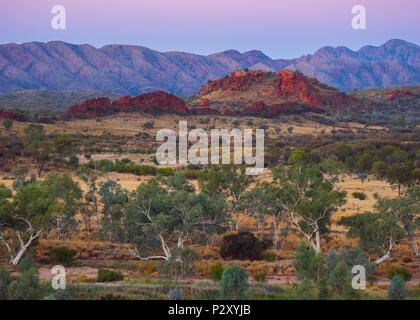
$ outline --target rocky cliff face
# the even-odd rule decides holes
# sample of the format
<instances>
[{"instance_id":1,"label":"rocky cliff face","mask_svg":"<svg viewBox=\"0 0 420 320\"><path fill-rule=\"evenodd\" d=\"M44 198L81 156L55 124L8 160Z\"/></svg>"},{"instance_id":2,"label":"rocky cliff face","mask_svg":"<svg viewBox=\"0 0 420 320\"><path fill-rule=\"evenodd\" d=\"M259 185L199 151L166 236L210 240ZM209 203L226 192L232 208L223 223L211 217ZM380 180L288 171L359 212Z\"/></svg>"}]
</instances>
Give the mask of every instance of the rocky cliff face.
<instances>
[{"instance_id":1,"label":"rocky cliff face","mask_svg":"<svg viewBox=\"0 0 420 320\"><path fill-rule=\"evenodd\" d=\"M254 82L259 82L266 74L266 72L260 71L236 71L231 73L231 75L214 81L209 82L200 89L200 95L205 95L211 92L216 91L220 89L224 91L233 91L246 90Z\"/></svg>"},{"instance_id":2,"label":"rocky cliff face","mask_svg":"<svg viewBox=\"0 0 420 320\"><path fill-rule=\"evenodd\" d=\"M358 102L352 97L333 88L320 83L317 79L305 77L302 73L289 71L290 70L283 70L278 73L276 88L277 97L285 98L287 100L299 100L306 105L322 110L327 107L331 107L337 109L342 109L358 105Z\"/></svg>"},{"instance_id":3,"label":"rocky cliff face","mask_svg":"<svg viewBox=\"0 0 420 320\"><path fill-rule=\"evenodd\" d=\"M18 121L23 121L25 120L23 115L21 115L15 112L9 111L7 111L0 109L0 119L8 119Z\"/></svg>"},{"instance_id":4,"label":"rocky cliff face","mask_svg":"<svg viewBox=\"0 0 420 320\"><path fill-rule=\"evenodd\" d=\"M264 114L273 116L302 108L315 111L338 110L360 107L360 102L353 97L321 83L316 79L307 77L300 73L287 70L281 70L276 74L271 72L253 71L237 71L221 79L209 82L201 88L200 92L189 100L190 104L198 109L206 108L217 109L224 114Z\"/></svg>"},{"instance_id":5,"label":"rocky cliff face","mask_svg":"<svg viewBox=\"0 0 420 320\"><path fill-rule=\"evenodd\" d=\"M121 112L134 112L157 113L186 113L187 111L185 104L183 100L171 94L160 91L147 93L134 97L124 96L112 102L107 98L98 98L87 100L77 105L75 105L69 108L63 117L63 119L69 120L74 119L84 119L110 115Z\"/></svg>"}]
</instances>

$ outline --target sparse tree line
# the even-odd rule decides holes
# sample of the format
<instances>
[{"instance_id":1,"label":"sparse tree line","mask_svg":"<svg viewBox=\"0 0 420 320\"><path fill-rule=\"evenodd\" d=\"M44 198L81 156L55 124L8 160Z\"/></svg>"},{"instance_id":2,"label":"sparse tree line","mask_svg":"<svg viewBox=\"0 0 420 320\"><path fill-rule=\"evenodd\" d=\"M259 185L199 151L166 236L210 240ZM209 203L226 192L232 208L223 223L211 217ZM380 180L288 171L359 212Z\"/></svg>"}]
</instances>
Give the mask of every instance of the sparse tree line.
<instances>
[{"instance_id":1,"label":"sparse tree line","mask_svg":"<svg viewBox=\"0 0 420 320\"><path fill-rule=\"evenodd\" d=\"M159 259L167 261L173 259L173 249L183 249L194 244L214 246L218 238L228 230L240 231L245 217L254 217L255 231L260 241L266 240L266 230L270 232L272 247L281 250L290 232L296 232L317 252L322 252L322 238L330 232L330 218L345 202L345 192L339 191L336 185L340 178L341 172L339 160L328 158L320 164L314 163L309 154L298 150L290 156L287 165L280 165L272 169L273 179L271 183L256 183L251 176L246 176L243 169L232 165L214 166L202 172L199 178L199 193L181 170L170 176L158 176L140 185L134 192L127 192L115 181L98 182L99 175L87 167L81 166L77 172L88 188L84 195L79 186L68 173L48 175L42 182L27 178L25 168L15 167L15 195L3 185L0 190L0 239L10 258L10 263L17 264L27 251L41 235L57 239L69 239L77 227L76 212L81 214L86 233L95 230L95 234L109 241L123 243L134 256L142 260ZM409 241L415 255L419 254L416 231L419 227L419 209L420 187L413 185L405 193L394 199L379 198L374 212L366 212L343 218L338 222L347 228L349 237L360 239L360 247L379 264L389 258L395 245L402 240Z\"/></svg>"},{"instance_id":2,"label":"sparse tree line","mask_svg":"<svg viewBox=\"0 0 420 320\"><path fill-rule=\"evenodd\" d=\"M25 127L23 135L19 136L12 133L7 136L2 136L0 140L0 165L6 164L9 161L21 158L29 160L33 169L34 169L40 178L47 168L53 168L62 167L72 169L77 168L81 152L85 158L89 160L93 153L99 153L107 151L120 153L124 150L122 148L127 142L127 138L104 133L100 136L77 134L69 134L47 133L42 125L32 123ZM13 122L10 124L3 124L9 129L13 126Z\"/></svg>"}]
</instances>

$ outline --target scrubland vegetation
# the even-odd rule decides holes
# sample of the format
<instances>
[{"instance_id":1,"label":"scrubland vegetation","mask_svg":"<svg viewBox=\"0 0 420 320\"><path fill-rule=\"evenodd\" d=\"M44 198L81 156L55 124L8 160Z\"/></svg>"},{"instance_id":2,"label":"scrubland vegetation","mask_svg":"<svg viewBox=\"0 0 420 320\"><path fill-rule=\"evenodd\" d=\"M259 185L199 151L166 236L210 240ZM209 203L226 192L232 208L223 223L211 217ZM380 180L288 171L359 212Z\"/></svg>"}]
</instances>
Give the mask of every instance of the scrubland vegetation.
<instances>
[{"instance_id":1,"label":"scrubland vegetation","mask_svg":"<svg viewBox=\"0 0 420 320\"><path fill-rule=\"evenodd\" d=\"M408 132L405 125L390 124L386 127L371 127L325 119L320 124L319 115L310 120L295 116L284 119L269 119L260 125L266 125L265 172L259 177L246 176L243 167L231 165L216 166L160 167L153 162L156 146L153 133L159 128L176 126L176 119L166 117L144 120L124 133L107 125L112 119L78 121L76 129L55 124L4 123L0 135L0 240L1 244L0 299L322 299L419 299L420 157L420 130L413 126ZM218 126L255 126L262 119L203 116L194 118L194 125L207 127ZM57 263L67 267L67 289L55 291L50 287L51 267ZM355 290L351 285L354 265L366 267L367 290Z\"/></svg>"}]
</instances>

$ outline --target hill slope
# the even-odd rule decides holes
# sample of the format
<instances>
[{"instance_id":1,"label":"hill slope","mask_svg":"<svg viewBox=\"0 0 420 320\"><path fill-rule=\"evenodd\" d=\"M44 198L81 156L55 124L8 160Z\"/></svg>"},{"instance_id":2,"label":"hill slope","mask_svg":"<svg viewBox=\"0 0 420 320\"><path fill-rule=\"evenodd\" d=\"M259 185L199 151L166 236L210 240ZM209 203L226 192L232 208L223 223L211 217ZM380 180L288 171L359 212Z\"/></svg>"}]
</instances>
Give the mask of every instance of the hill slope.
<instances>
[{"instance_id":1,"label":"hill slope","mask_svg":"<svg viewBox=\"0 0 420 320\"><path fill-rule=\"evenodd\" d=\"M125 45L110 45L97 49L90 45L75 45L57 41L45 43L34 42L21 44L8 44L0 45L0 93L23 90L78 91L103 91L134 95L150 91L163 90L177 95L188 96L199 90L208 80L214 80L224 76L233 71L247 68L251 70L276 71L283 69L297 70L308 76L317 78L322 82L345 91L378 87L410 85L420 85L420 46L400 40L392 40L379 47L366 46L356 52L344 47L324 47L313 54L290 60L272 59L257 50L242 53L232 50L205 56L181 52L170 52L162 53L144 47Z\"/></svg>"},{"instance_id":2,"label":"hill slope","mask_svg":"<svg viewBox=\"0 0 420 320\"><path fill-rule=\"evenodd\" d=\"M307 77L300 73L287 70L283 70L277 73L258 71L235 71L231 75L215 81L211 81L202 87L199 93L188 99L188 104L199 109L212 108L221 109L226 113L254 114L259 115L266 113L273 115L286 111L295 111L300 107L316 111L341 110L360 107L359 101L347 94L340 92L336 89L321 83L316 79Z\"/></svg>"}]
</instances>

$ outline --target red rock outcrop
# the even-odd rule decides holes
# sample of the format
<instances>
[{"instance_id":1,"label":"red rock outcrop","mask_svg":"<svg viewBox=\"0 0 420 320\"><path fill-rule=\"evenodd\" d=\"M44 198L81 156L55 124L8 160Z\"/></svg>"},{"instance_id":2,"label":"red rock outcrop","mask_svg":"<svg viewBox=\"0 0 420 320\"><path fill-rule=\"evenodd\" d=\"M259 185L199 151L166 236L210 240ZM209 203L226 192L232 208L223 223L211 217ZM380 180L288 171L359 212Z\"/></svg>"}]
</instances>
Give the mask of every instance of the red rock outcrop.
<instances>
[{"instance_id":1,"label":"red rock outcrop","mask_svg":"<svg viewBox=\"0 0 420 320\"><path fill-rule=\"evenodd\" d=\"M63 117L63 118L68 119L75 119L79 118L81 119L96 118L96 117L109 115L114 113L115 111L112 106L110 100L107 98L96 98L94 99L87 100L78 105L75 105L69 108Z\"/></svg>"},{"instance_id":2,"label":"red rock outcrop","mask_svg":"<svg viewBox=\"0 0 420 320\"><path fill-rule=\"evenodd\" d=\"M278 97L286 98L286 101L290 100L302 102L312 107L323 109L327 106L337 109L345 108L355 104L355 106L359 103L352 97L335 89L322 84L317 79L305 77L302 73L287 70L283 70L278 73L278 77L276 87L276 93Z\"/></svg>"},{"instance_id":3,"label":"red rock outcrop","mask_svg":"<svg viewBox=\"0 0 420 320\"><path fill-rule=\"evenodd\" d=\"M238 90L245 89L253 82L258 82L266 73L262 71L236 71L232 72L230 76L227 76L221 79L209 82L201 88L200 93L202 95L206 94L213 91L220 89L234 91Z\"/></svg>"},{"instance_id":4,"label":"red rock outcrop","mask_svg":"<svg viewBox=\"0 0 420 320\"><path fill-rule=\"evenodd\" d=\"M149 112L157 112L180 113L186 113L187 109L183 100L171 94L161 91L157 91L155 92L142 94L131 99L131 103L135 111Z\"/></svg>"},{"instance_id":5,"label":"red rock outcrop","mask_svg":"<svg viewBox=\"0 0 420 320\"><path fill-rule=\"evenodd\" d=\"M8 119L18 121L23 121L25 120L23 115L19 114L15 112L9 111L7 111L0 109L0 119Z\"/></svg>"},{"instance_id":6,"label":"red rock outcrop","mask_svg":"<svg viewBox=\"0 0 420 320\"><path fill-rule=\"evenodd\" d=\"M68 120L73 119L93 118L110 115L121 112L134 112L157 113L186 113L187 111L185 104L183 100L171 94L161 91L157 91L155 92L142 94L132 98L129 96L124 96L111 103L108 98L97 98L85 101L78 105L73 106L69 108L63 118Z\"/></svg>"},{"instance_id":7,"label":"red rock outcrop","mask_svg":"<svg viewBox=\"0 0 420 320\"><path fill-rule=\"evenodd\" d=\"M390 101L394 101L398 99L407 97L415 95L409 90L390 90L387 97L387 101L392 102Z\"/></svg>"},{"instance_id":8,"label":"red rock outcrop","mask_svg":"<svg viewBox=\"0 0 420 320\"><path fill-rule=\"evenodd\" d=\"M236 71L221 79L209 82L201 88L199 94L194 98L193 103L201 108L206 108L212 105L226 105L220 109L222 114L230 115L242 113L256 115L262 114L266 115L275 116L283 112L310 110L317 112L322 112L328 110L342 110L346 108L358 108L361 104L356 98L341 92L336 89L321 83L316 79L307 77L300 73L288 70L280 70L277 75L273 73L260 71ZM227 105L231 108L225 112Z\"/></svg>"},{"instance_id":9,"label":"red rock outcrop","mask_svg":"<svg viewBox=\"0 0 420 320\"><path fill-rule=\"evenodd\" d=\"M200 108L208 108L210 104L210 103L209 99L205 99L201 100L199 107Z\"/></svg>"}]
</instances>

